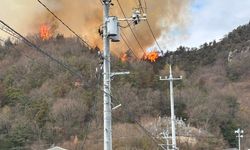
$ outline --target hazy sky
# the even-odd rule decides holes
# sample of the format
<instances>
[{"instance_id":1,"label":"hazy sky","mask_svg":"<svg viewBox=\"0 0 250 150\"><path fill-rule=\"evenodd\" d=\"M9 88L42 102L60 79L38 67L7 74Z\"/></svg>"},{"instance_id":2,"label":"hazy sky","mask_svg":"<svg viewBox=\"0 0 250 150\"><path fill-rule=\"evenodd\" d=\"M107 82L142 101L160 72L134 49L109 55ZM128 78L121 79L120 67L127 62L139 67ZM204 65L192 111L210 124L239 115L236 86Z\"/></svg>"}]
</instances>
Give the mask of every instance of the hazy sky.
<instances>
[{"instance_id":1,"label":"hazy sky","mask_svg":"<svg viewBox=\"0 0 250 150\"><path fill-rule=\"evenodd\" d=\"M170 50L175 50L178 46L182 45L190 47L197 47L204 43L204 42L208 42L214 40L214 39L218 40L222 38L229 32L236 28L240 25L248 24L250 20L250 0L195 0L191 8L191 19L190 23L185 31L181 31L180 29L173 27L172 31L168 35L164 36L164 39L161 39L161 43L166 48Z\"/></svg>"},{"instance_id":2,"label":"hazy sky","mask_svg":"<svg viewBox=\"0 0 250 150\"><path fill-rule=\"evenodd\" d=\"M35 15L36 15L43 10L43 8L39 6L39 5L36 0L0 0L1 1L0 6L0 19L2 20L9 25L19 32L23 34L26 34L34 32L30 29L30 24L34 18L32 17ZM0 33L0 37L4 37L5 39L6 34L4 34L1 30ZM36 18L39 19L39 17Z\"/></svg>"},{"instance_id":3,"label":"hazy sky","mask_svg":"<svg viewBox=\"0 0 250 150\"><path fill-rule=\"evenodd\" d=\"M192 0L194 1L191 6L190 11L189 17L187 17L189 24L185 28L176 26L173 26L170 32L166 33L159 39L160 43L164 50L174 50L180 45L192 47L197 47L205 42L213 41L214 39L218 40L224 37L227 33L231 31L240 25L248 24L250 20L250 0ZM38 13L44 9L34 0L1 0L0 11L0 19L5 21L11 25L15 26L19 24L25 24L30 22L29 13ZM15 29L19 31L23 31L30 30L25 26L19 26ZM1 30L0 32L0 36L4 36Z\"/></svg>"}]
</instances>

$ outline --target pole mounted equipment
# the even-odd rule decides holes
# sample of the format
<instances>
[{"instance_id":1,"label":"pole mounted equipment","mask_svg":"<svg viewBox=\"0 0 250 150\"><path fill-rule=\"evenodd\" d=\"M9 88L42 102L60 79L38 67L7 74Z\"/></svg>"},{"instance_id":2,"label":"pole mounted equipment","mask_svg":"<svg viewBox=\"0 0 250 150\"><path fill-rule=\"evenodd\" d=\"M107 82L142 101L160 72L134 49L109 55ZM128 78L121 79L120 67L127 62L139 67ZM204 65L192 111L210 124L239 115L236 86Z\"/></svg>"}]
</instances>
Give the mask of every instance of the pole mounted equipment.
<instances>
[{"instance_id":1,"label":"pole mounted equipment","mask_svg":"<svg viewBox=\"0 0 250 150\"><path fill-rule=\"evenodd\" d=\"M103 92L103 112L104 130L103 128L104 136L104 150L112 150L112 111L111 90L111 78L115 75L129 74L129 72L127 72L111 73L110 54L110 40L113 42L119 42L120 40L120 29L119 21L118 17L114 16L109 16L110 6L113 5L110 0L103 0L103 28L102 32L103 44ZM135 19L131 18L134 22L139 23L140 19L144 19L138 14L140 13L135 13ZM118 105L113 108L113 110L114 110L121 106L122 105Z\"/></svg>"},{"instance_id":2,"label":"pole mounted equipment","mask_svg":"<svg viewBox=\"0 0 250 150\"><path fill-rule=\"evenodd\" d=\"M245 132L241 129L239 127L236 131L235 129L235 133L238 134L236 136L238 139L238 150L241 150L241 138L243 138L243 133Z\"/></svg>"},{"instance_id":3,"label":"pole mounted equipment","mask_svg":"<svg viewBox=\"0 0 250 150\"><path fill-rule=\"evenodd\" d=\"M108 19L107 24L108 36L110 36L111 41L114 42L119 42L120 40L120 31L118 19L116 16L110 16Z\"/></svg>"},{"instance_id":4,"label":"pole mounted equipment","mask_svg":"<svg viewBox=\"0 0 250 150\"><path fill-rule=\"evenodd\" d=\"M140 10L137 8L136 8L133 13L131 17L130 18L126 18L118 19L120 21L128 21L129 23L129 21L133 23L135 25L139 24L142 20L147 20L147 16L144 12L143 15Z\"/></svg>"}]
</instances>

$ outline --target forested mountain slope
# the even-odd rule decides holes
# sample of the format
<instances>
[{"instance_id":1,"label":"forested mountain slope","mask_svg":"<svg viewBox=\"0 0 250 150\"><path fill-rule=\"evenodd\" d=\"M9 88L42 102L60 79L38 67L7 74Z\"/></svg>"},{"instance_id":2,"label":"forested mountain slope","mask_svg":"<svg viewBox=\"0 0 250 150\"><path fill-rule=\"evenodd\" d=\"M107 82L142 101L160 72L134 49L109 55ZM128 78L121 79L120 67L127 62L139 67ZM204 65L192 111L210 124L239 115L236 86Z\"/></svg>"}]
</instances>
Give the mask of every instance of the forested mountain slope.
<instances>
[{"instance_id":1,"label":"forested mountain slope","mask_svg":"<svg viewBox=\"0 0 250 150\"><path fill-rule=\"evenodd\" d=\"M168 75L168 62L172 61L175 76L183 75L183 80L175 82L176 116L184 118L192 126L210 133L209 137L197 137L198 143L194 145L179 143L180 149L209 149L232 147L236 146L234 130L240 127L245 130L247 137L250 130L250 104L249 100L250 80L250 24L235 29L219 42L204 43L200 48L192 48L180 47L174 52L168 52L156 62L152 63L147 61L133 60L123 62L118 58L112 56L112 71L130 71L131 75L115 77L112 81L113 106L122 103L123 107L113 112L114 135L129 133L130 138L114 141L115 149L155 149L155 143L144 133L136 131L137 126L134 120L138 120L150 118L156 118L170 115L168 88L167 82L159 81L159 75ZM102 140L102 79L100 73L96 73L96 69L101 61L97 54L97 49L90 50L83 46L77 39L60 36L44 41L33 35L28 38L51 55L60 60L78 73L82 74L82 78L71 72L35 51L21 42L12 42L7 40L0 48L0 149L44 149L49 147L53 144L60 145L66 148L75 149L95 149L90 146L98 145L101 150ZM250 145L250 140L246 137L242 144L246 147Z\"/></svg>"}]
</instances>

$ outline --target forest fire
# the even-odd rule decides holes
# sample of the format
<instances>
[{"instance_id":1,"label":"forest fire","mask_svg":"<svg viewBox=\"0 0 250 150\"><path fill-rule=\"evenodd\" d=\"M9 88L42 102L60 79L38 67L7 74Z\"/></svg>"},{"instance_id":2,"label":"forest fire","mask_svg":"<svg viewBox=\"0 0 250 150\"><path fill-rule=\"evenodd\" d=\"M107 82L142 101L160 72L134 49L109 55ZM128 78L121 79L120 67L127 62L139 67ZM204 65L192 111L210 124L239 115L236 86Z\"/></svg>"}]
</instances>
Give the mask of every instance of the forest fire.
<instances>
[{"instance_id":1,"label":"forest fire","mask_svg":"<svg viewBox=\"0 0 250 150\"><path fill-rule=\"evenodd\" d=\"M40 38L43 40L48 40L51 36L51 34L48 26L46 25L41 25L40 30Z\"/></svg>"},{"instance_id":2,"label":"forest fire","mask_svg":"<svg viewBox=\"0 0 250 150\"><path fill-rule=\"evenodd\" d=\"M156 62L156 61L159 57L159 55L157 51L151 51L153 52L146 53L144 56L144 60L148 60L152 62Z\"/></svg>"},{"instance_id":3,"label":"forest fire","mask_svg":"<svg viewBox=\"0 0 250 150\"><path fill-rule=\"evenodd\" d=\"M122 62L126 62L128 58L128 56L125 52L124 54L122 54L120 58Z\"/></svg>"}]
</instances>

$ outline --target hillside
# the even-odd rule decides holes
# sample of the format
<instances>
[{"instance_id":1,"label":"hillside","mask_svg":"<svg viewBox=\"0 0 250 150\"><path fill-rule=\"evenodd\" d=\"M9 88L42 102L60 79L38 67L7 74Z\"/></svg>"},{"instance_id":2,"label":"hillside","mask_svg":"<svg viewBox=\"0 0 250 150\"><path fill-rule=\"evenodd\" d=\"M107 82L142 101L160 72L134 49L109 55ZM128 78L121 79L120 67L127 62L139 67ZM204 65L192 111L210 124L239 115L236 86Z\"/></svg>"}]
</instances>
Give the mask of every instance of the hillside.
<instances>
[{"instance_id":1,"label":"hillside","mask_svg":"<svg viewBox=\"0 0 250 150\"><path fill-rule=\"evenodd\" d=\"M185 122L194 128L202 130L205 134L201 136L193 135L198 144L178 143L180 149L219 149L237 146L237 142L235 138L234 130L240 127L246 131L246 138L250 129L249 109L250 71L250 23L235 29L219 42L204 43L200 48L192 48L180 47L174 52L166 52L157 62L153 63L147 61L131 60L127 62L123 62L116 57L112 57L112 71L130 71L131 75L115 77L112 81L113 106L123 103L123 107L113 111L114 141L114 149L155 149L156 145L138 126L135 120L140 120L145 127L156 118L170 115L168 88L168 83L159 81L159 75L168 75L168 63L171 57L174 65L174 76L182 75L184 79L175 83L176 116L185 118ZM53 144L72 149L99 149L102 145L102 107L103 103L102 96L102 79L100 73L96 73L96 69L101 61L97 54L97 49L87 49L77 39L60 36L44 41L36 35L27 37L33 42L54 57L70 65L70 68L82 74L82 78L70 72L21 42L12 42L8 40L0 48L0 149L44 149L49 147ZM245 148L250 147L249 139L245 138L242 143Z\"/></svg>"}]
</instances>

